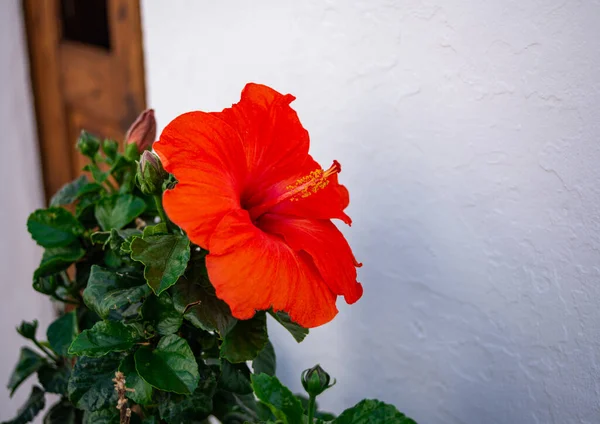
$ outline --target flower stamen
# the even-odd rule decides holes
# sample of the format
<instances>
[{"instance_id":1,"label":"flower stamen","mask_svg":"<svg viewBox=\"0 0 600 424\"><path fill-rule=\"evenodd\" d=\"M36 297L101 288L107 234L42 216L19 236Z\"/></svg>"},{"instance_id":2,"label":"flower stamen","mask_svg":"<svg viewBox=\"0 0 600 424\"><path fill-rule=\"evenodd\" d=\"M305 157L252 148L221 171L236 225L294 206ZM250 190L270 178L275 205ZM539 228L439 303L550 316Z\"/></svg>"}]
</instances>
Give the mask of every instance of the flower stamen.
<instances>
[{"instance_id":1,"label":"flower stamen","mask_svg":"<svg viewBox=\"0 0 600 424\"><path fill-rule=\"evenodd\" d=\"M329 177L341 172L341 166L339 162L334 159L332 166L326 170L319 169L312 171L307 175L299 179L293 184L287 186L284 193L272 200L257 206L249 210L249 214L253 220L265 213L274 206L286 200L294 201L298 201L308 197L317 192L323 189L329 185Z\"/></svg>"},{"instance_id":2,"label":"flower stamen","mask_svg":"<svg viewBox=\"0 0 600 424\"><path fill-rule=\"evenodd\" d=\"M334 161L331 167L325 171L321 169L315 170L309 174L297 180L295 184L287 186L286 189L290 191L291 196L290 201L298 201L311 195L326 187L329 183L328 177L341 171L341 166L338 161Z\"/></svg>"}]
</instances>

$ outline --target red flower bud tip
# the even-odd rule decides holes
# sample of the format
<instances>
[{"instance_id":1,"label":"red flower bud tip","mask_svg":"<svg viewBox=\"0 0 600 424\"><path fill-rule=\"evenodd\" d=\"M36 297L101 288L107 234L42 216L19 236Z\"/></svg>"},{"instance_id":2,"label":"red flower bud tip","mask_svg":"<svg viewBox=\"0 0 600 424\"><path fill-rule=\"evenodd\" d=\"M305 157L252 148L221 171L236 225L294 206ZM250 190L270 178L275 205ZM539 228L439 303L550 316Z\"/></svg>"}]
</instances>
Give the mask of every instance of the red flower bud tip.
<instances>
[{"instance_id":1,"label":"red flower bud tip","mask_svg":"<svg viewBox=\"0 0 600 424\"><path fill-rule=\"evenodd\" d=\"M153 109L147 109L138 116L138 117L128 130L125 137L126 143L129 144L135 143L137 145L139 153L150 149L156 138L156 131L157 127Z\"/></svg>"}]
</instances>

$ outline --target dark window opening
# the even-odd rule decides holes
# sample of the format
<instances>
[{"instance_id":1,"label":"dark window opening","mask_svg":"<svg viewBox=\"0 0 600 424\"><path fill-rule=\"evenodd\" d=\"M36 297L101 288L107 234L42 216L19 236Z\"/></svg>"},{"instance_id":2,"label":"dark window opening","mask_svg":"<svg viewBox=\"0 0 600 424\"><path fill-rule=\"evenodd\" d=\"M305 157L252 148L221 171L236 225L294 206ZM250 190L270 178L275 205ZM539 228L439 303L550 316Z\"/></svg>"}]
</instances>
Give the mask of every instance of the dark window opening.
<instances>
[{"instance_id":1,"label":"dark window opening","mask_svg":"<svg viewBox=\"0 0 600 424\"><path fill-rule=\"evenodd\" d=\"M73 41L98 47L110 50L110 39L107 6L107 0L61 0L60 5L61 5L62 37L65 40Z\"/></svg>"}]
</instances>

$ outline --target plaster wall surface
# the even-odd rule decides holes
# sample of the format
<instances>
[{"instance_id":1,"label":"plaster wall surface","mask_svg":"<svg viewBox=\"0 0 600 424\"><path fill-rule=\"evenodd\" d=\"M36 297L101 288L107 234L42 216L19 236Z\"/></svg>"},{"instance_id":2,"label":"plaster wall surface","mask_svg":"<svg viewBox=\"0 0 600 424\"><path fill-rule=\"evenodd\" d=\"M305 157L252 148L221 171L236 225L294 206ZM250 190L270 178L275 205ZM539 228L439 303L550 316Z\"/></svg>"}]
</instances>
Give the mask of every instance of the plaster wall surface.
<instances>
[{"instance_id":1,"label":"plaster wall surface","mask_svg":"<svg viewBox=\"0 0 600 424\"><path fill-rule=\"evenodd\" d=\"M0 264L0 421L9 420L29 396L31 385L37 382L35 377L24 383L10 400L6 387L10 374L18 359L20 347L28 343L14 331L22 320L30 321L37 318L40 322L38 333L41 340L45 339L45 330L53 315L52 307L47 298L36 293L31 287L33 271L37 268L41 255L41 250L31 239L26 228L27 217L32 211L43 206L43 192L38 154L34 112L30 85L26 42L22 19L21 2L17 0L1 0L0 6L0 134L0 221L1 225ZM48 397L47 402L52 403L54 398Z\"/></svg>"},{"instance_id":2,"label":"plaster wall surface","mask_svg":"<svg viewBox=\"0 0 600 424\"><path fill-rule=\"evenodd\" d=\"M600 422L600 33L600 1L540 0L474 1L442 0L298 1L142 1L149 100L163 126L180 113L192 110L220 110L237 101L246 81L261 82L298 97L293 105L312 138L311 152L325 168L336 158L344 165L340 180L350 189L352 228L343 228L358 259L364 263L359 275L365 290L362 300L348 308L339 300L340 313L332 323L317 329L300 345L271 322L282 380L300 392L299 373L317 362L338 379L338 385L322 397L322 407L338 412L367 396L390 401L419 422L430 424L555 424Z\"/></svg>"}]
</instances>

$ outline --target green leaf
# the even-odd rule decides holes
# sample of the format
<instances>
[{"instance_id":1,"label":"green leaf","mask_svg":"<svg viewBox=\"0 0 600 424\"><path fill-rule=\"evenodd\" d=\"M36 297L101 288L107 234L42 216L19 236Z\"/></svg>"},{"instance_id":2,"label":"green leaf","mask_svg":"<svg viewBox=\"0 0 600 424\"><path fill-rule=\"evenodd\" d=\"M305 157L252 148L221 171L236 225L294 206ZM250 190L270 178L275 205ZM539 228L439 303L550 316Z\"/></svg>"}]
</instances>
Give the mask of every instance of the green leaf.
<instances>
[{"instance_id":1,"label":"green leaf","mask_svg":"<svg viewBox=\"0 0 600 424\"><path fill-rule=\"evenodd\" d=\"M221 390L218 390L215 394L213 401L214 405L213 414L216 417L224 424L239 424L243 422L254 423L274 423L275 417L268 406L258 400L253 393L246 395L235 394Z\"/></svg>"},{"instance_id":2,"label":"green leaf","mask_svg":"<svg viewBox=\"0 0 600 424\"><path fill-rule=\"evenodd\" d=\"M133 236L141 236L143 232L135 228L127 228L119 230L113 229L110 231L98 231L91 234L90 238L93 244L102 244L104 249L108 245L111 249L117 253L120 253L120 248L123 242L127 239Z\"/></svg>"},{"instance_id":3,"label":"green leaf","mask_svg":"<svg viewBox=\"0 0 600 424\"><path fill-rule=\"evenodd\" d=\"M39 278L51 275L67 269L71 264L80 259L85 255L85 250L82 249L78 241L68 246L51 248L46 249L42 257L41 263L34 273L34 282Z\"/></svg>"},{"instance_id":4,"label":"green leaf","mask_svg":"<svg viewBox=\"0 0 600 424\"><path fill-rule=\"evenodd\" d=\"M93 227L97 226L97 222L94 213L95 205L102 197L102 192L106 190L101 185L95 183L84 186L78 194L78 200L76 204L75 213L76 218L85 225L92 224Z\"/></svg>"},{"instance_id":5,"label":"green leaf","mask_svg":"<svg viewBox=\"0 0 600 424\"><path fill-rule=\"evenodd\" d=\"M177 332L182 324L183 320L183 316L174 307L173 302L168 293L164 293L159 296L149 296L144 303L142 307L142 315L146 321L149 321L153 327L161 335L168 335Z\"/></svg>"},{"instance_id":6,"label":"green leaf","mask_svg":"<svg viewBox=\"0 0 600 424\"><path fill-rule=\"evenodd\" d=\"M98 194L103 191L105 191L104 187L100 184L99 184L91 182L89 183L84 185L78 190L77 197L85 196L93 194Z\"/></svg>"},{"instance_id":7,"label":"green leaf","mask_svg":"<svg viewBox=\"0 0 600 424\"><path fill-rule=\"evenodd\" d=\"M240 394L248 394L253 392L250 380L250 371L248 367L245 363L237 364L233 364L226 360L222 359L221 362L221 373L219 377L218 386L227 391Z\"/></svg>"},{"instance_id":8,"label":"green leaf","mask_svg":"<svg viewBox=\"0 0 600 424\"><path fill-rule=\"evenodd\" d=\"M170 335L162 338L154 351L149 347L141 347L135 354L135 363L136 369L141 378L149 384L158 389L165 391L183 394L191 394L196 388L199 381L198 365L194 357L193 353L186 340L176 335Z\"/></svg>"},{"instance_id":9,"label":"green leaf","mask_svg":"<svg viewBox=\"0 0 600 424\"><path fill-rule=\"evenodd\" d=\"M135 343L141 339L138 332L132 327L117 321L99 321L91 329L83 331L73 342L70 347L68 352L70 355L96 357L103 356L111 352L119 352L126 351L132 348Z\"/></svg>"},{"instance_id":10,"label":"green leaf","mask_svg":"<svg viewBox=\"0 0 600 424\"><path fill-rule=\"evenodd\" d=\"M69 403L64 401L60 401L52 406L47 413L44 418L43 424L76 424L76 411Z\"/></svg>"},{"instance_id":11,"label":"green leaf","mask_svg":"<svg viewBox=\"0 0 600 424\"><path fill-rule=\"evenodd\" d=\"M83 298L86 305L104 319L119 320L138 316L142 300L151 293L150 289L140 277L126 273L117 273L94 265L91 269L90 275L87 286L83 293Z\"/></svg>"},{"instance_id":12,"label":"green leaf","mask_svg":"<svg viewBox=\"0 0 600 424\"><path fill-rule=\"evenodd\" d=\"M95 216L102 229L107 232L113 229L119 230L132 221L142 213L143 213L146 207L145 202L141 198L128 194L117 194L112 196L103 198L96 204L95 211Z\"/></svg>"},{"instance_id":13,"label":"green leaf","mask_svg":"<svg viewBox=\"0 0 600 424\"><path fill-rule=\"evenodd\" d=\"M288 424L302 424L303 409L300 401L294 396L290 390L286 387L275 377L268 376L267 374L258 374L251 377L255 395L263 402L268 405L277 418Z\"/></svg>"},{"instance_id":14,"label":"green leaf","mask_svg":"<svg viewBox=\"0 0 600 424\"><path fill-rule=\"evenodd\" d=\"M213 410L213 404L212 399L215 393L216 383L214 375L208 366L201 361L199 365L200 383L194 392L188 396L184 396L172 393L160 393L158 407L161 418L169 424L197 424L204 423L203 420L211 414Z\"/></svg>"},{"instance_id":15,"label":"green leaf","mask_svg":"<svg viewBox=\"0 0 600 424\"><path fill-rule=\"evenodd\" d=\"M67 246L78 240L78 237L84 232L84 228L74 216L68 210L58 207L52 207L54 208L42 209L37 210L30 215L27 222L27 227L30 234L37 244L46 248L62 247Z\"/></svg>"},{"instance_id":16,"label":"green leaf","mask_svg":"<svg viewBox=\"0 0 600 424\"><path fill-rule=\"evenodd\" d=\"M77 198L78 193L81 188L87 184L88 184L87 176L83 175L78 178L62 186L56 194L51 198L50 203L50 207L55 207L72 204Z\"/></svg>"},{"instance_id":17,"label":"green leaf","mask_svg":"<svg viewBox=\"0 0 600 424\"><path fill-rule=\"evenodd\" d=\"M113 405L113 407L92 412L86 412L83 417L83 424L120 424L120 419L118 410Z\"/></svg>"},{"instance_id":18,"label":"green leaf","mask_svg":"<svg viewBox=\"0 0 600 424\"><path fill-rule=\"evenodd\" d=\"M141 236L142 232L136 228L126 228L121 230L112 229L111 234L109 240L109 244L111 249L116 252L119 252L122 244L125 240L131 237L136 236Z\"/></svg>"},{"instance_id":19,"label":"green leaf","mask_svg":"<svg viewBox=\"0 0 600 424\"><path fill-rule=\"evenodd\" d=\"M154 416L150 416L152 417L145 418L142 423L143 424L160 424L160 419Z\"/></svg>"},{"instance_id":20,"label":"green leaf","mask_svg":"<svg viewBox=\"0 0 600 424\"><path fill-rule=\"evenodd\" d=\"M57 277L54 275L49 275L51 276L41 277L34 280L32 286L34 290L40 293L47 295L51 295L55 293L58 285Z\"/></svg>"},{"instance_id":21,"label":"green leaf","mask_svg":"<svg viewBox=\"0 0 600 424\"><path fill-rule=\"evenodd\" d=\"M89 411L95 411L116 405L117 397L114 387L113 379L123 355L113 353L99 358L82 357L78 358L71 375L68 385L68 396L71 401L77 408Z\"/></svg>"},{"instance_id":22,"label":"green leaf","mask_svg":"<svg viewBox=\"0 0 600 424\"><path fill-rule=\"evenodd\" d=\"M283 326L294 338L298 343L302 342L307 335L309 334L309 330L292 321L288 314L282 311L275 312L277 313L270 312L271 316Z\"/></svg>"},{"instance_id":23,"label":"green leaf","mask_svg":"<svg viewBox=\"0 0 600 424\"><path fill-rule=\"evenodd\" d=\"M122 267L123 265L123 261L120 256L115 253L115 252L111 250L107 250L105 253L104 258L104 262L106 266L110 269L116 270Z\"/></svg>"},{"instance_id":24,"label":"green leaf","mask_svg":"<svg viewBox=\"0 0 600 424\"><path fill-rule=\"evenodd\" d=\"M271 376L275 376L276 372L276 357L273 345L270 341L267 341L265 347L260 351L258 355L254 360L252 364L253 370L255 374L264 373Z\"/></svg>"},{"instance_id":25,"label":"green leaf","mask_svg":"<svg viewBox=\"0 0 600 424\"><path fill-rule=\"evenodd\" d=\"M78 329L77 318L75 310L60 317L50 324L47 330L47 339L52 349L58 354L62 356L66 356L69 347L78 334Z\"/></svg>"},{"instance_id":26,"label":"green leaf","mask_svg":"<svg viewBox=\"0 0 600 424\"><path fill-rule=\"evenodd\" d=\"M46 392L54 393L64 395L67 391L68 382L70 375L70 369L65 366L62 366L58 368L52 365L43 365L38 371L38 380Z\"/></svg>"},{"instance_id":27,"label":"green leaf","mask_svg":"<svg viewBox=\"0 0 600 424\"><path fill-rule=\"evenodd\" d=\"M96 164L88 164L83 167L83 171L91 173L93 178L95 182L101 184L105 181L106 181L109 176L109 172L107 170L106 172L101 170Z\"/></svg>"},{"instance_id":28,"label":"green leaf","mask_svg":"<svg viewBox=\"0 0 600 424\"><path fill-rule=\"evenodd\" d=\"M132 354L123 359L119 367L119 371L123 373L125 377L126 387L134 390L126 393L127 397L137 404L146 405L152 403L152 395L153 389L151 385L147 383L140 377L135 368L134 355Z\"/></svg>"},{"instance_id":29,"label":"green leaf","mask_svg":"<svg viewBox=\"0 0 600 424\"><path fill-rule=\"evenodd\" d=\"M182 279L171 289L174 306L178 312L184 314L184 318L191 322L196 327L208 331L218 331L222 338L231 330L237 321L231 314L229 306L206 288L198 284Z\"/></svg>"},{"instance_id":30,"label":"green leaf","mask_svg":"<svg viewBox=\"0 0 600 424\"><path fill-rule=\"evenodd\" d=\"M333 421L336 417L337 416L333 414L328 412L315 411L315 418L317 418L321 423L326 422Z\"/></svg>"},{"instance_id":31,"label":"green leaf","mask_svg":"<svg viewBox=\"0 0 600 424\"><path fill-rule=\"evenodd\" d=\"M116 407L113 406L99 411L91 412L85 412L83 415L83 419L82 424L121 424L120 416L119 412ZM139 416L134 412L130 418L129 424L141 424L141 420Z\"/></svg>"},{"instance_id":32,"label":"green leaf","mask_svg":"<svg viewBox=\"0 0 600 424\"><path fill-rule=\"evenodd\" d=\"M135 238L131 244L131 258L144 264L144 277L156 295L160 295L165 290L176 283L180 276L185 272L190 256L190 241L186 236L175 234L167 234L165 235L152 235Z\"/></svg>"},{"instance_id":33,"label":"green leaf","mask_svg":"<svg viewBox=\"0 0 600 424\"><path fill-rule=\"evenodd\" d=\"M34 386L30 395L27 401L18 411L16 417L9 421L4 422L1 424L25 424L33 421L40 411L44 408L45 404L44 391L38 387Z\"/></svg>"},{"instance_id":34,"label":"green leaf","mask_svg":"<svg viewBox=\"0 0 600 424\"><path fill-rule=\"evenodd\" d=\"M156 225L148 226L144 227L143 232L136 229L136 232L123 237L123 241L120 246L121 253L131 255L131 245L134 239L144 236L159 235L164 234L168 234L168 231L166 223L162 222Z\"/></svg>"},{"instance_id":35,"label":"green leaf","mask_svg":"<svg viewBox=\"0 0 600 424\"><path fill-rule=\"evenodd\" d=\"M168 235L169 233L167 225L164 221L159 223L155 225L147 226L143 229L143 236L146 237L154 235Z\"/></svg>"},{"instance_id":36,"label":"green leaf","mask_svg":"<svg viewBox=\"0 0 600 424\"><path fill-rule=\"evenodd\" d=\"M266 315L262 312L258 312L255 317L249 320L241 320L236 323L232 330L229 331L223 340L220 352L220 356L233 363L238 363L253 360L265 346L268 340L266 324Z\"/></svg>"},{"instance_id":37,"label":"green leaf","mask_svg":"<svg viewBox=\"0 0 600 424\"><path fill-rule=\"evenodd\" d=\"M78 195L78 201L76 205L75 215L77 219L89 228L97 227L97 221L94 215L95 205L102 197L101 195L106 191L102 185L95 183L90 183L80 188Z\"/></svg>"},{"instance_id":38,"label":"green leaf","mask_svg":"<svg viewBox=\"0 0 600 424\"><path fill-rule=\"evenodd\" d=\"M26 347L22 347L20 353L19 359L16 366L11 375L7 388L11 391L10 395L11 397L19 386L29 377L40 369L44 365L46 364L46 360L34 351Z\"/></svg>"},{"instance_id":39,"label":"green leaf","mask_svg":"<svg viewBox=\"0 0 600 424\"><path fill-rule=\"evenodd\" d=\"M91 242L94 244L99 244L103 245L103 247L107 244L111 236L111 232L107 231L97 231L93 233L92 233L90 237Z\"/></svg>"},{"instance_id":40,"label":"green leaf","mask_svg":"<svg viewBox=\"0 0 600 424\"><path fill-rule=\"evenodd\" d=\"M353 407L346 410L331 424L368 424L375 423L398 424L416 424L416 422L398 411L395 407L377 400L371 400L365 399Z\"/></svg>"}]
</instances>

